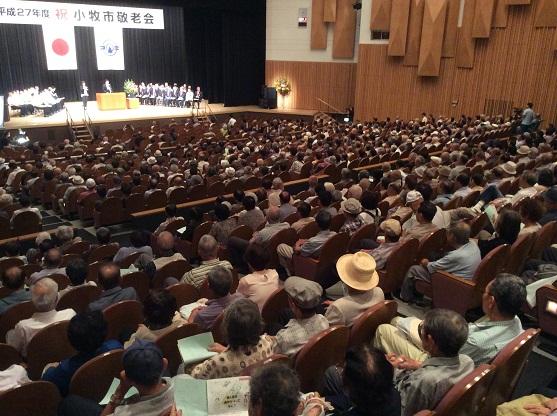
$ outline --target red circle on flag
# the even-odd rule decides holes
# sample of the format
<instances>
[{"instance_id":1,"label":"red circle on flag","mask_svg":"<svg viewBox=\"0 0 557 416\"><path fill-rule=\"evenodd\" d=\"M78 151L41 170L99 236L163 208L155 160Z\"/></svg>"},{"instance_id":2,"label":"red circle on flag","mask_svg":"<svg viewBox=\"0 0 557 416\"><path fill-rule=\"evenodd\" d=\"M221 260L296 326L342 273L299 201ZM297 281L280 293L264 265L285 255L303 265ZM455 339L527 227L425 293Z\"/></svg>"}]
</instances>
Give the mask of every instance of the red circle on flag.
<instances>
[{"instance_id":1,"label":"red circle on flag","mask_svg":"<svg viewBox=\"0 0 557 416\"><path fill-rule=\"evenodd\" d=\"M69 45L64 39L58 38L52 42L52 48L54 52L58 55L64 56L65 55L69 52Z\"/></svg>"}]
</instances>

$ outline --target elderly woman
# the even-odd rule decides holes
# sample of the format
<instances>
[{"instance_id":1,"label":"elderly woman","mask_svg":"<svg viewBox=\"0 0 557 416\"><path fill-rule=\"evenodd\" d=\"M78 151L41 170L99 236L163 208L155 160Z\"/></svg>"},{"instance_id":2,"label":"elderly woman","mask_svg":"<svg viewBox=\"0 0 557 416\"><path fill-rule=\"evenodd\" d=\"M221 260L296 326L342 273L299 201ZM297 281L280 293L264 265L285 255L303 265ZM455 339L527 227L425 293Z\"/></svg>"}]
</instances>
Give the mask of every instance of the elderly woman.
<instances>
[{"instance_id":1,"label":"elderly woman","mask_svg":"<svg viewBox=\"0 0 557 416\"><path fill-rule=\"evenodd\" d=\"M146 341L154 341L160 336L165 334L173 329L185 321L179 320L173 320L177 307L176 300L173 295L164 290L152 290L143 302L144 323L139 325L137 330L125 344L126 348L134 343L138 339Z\"/></svg>"},{"instance_id":2,"label":"elderly woman","mask_svg":"<svg viewBox=\"0 0 557 416\"><path fill-rule=\"evenodd\" d=\"M192 377L200 379L209 379L239 376L244 369L271 356L273 352L275 343L274 338L265 334L261 335L263 328L263 322L257 305L249 299L238 299L224 311L223 327L228 344L227 348L217 343L210 346L210 350L219 353L197 366L191 372Z\"/></svg>"}]
</instances>

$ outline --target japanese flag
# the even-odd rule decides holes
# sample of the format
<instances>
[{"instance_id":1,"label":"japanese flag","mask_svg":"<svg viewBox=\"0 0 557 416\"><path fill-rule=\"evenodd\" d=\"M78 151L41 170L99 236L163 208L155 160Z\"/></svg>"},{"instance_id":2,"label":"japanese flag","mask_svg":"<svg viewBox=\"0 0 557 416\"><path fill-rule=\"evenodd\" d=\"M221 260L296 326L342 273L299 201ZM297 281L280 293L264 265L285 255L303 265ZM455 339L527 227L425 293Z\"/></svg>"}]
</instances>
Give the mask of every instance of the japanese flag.
<instances>
[{"instance_id":1,"label":"japanese flag","mask_svg":"<svg viewBox=\"0 0 557 416\"><path fill-rule=\"evenodd\" d=\"M59 24L61 25L43 25L42 27L47 64L48 70L76 70L77 66L74 27L73 26Z\"/></svg>"}]
</instances>

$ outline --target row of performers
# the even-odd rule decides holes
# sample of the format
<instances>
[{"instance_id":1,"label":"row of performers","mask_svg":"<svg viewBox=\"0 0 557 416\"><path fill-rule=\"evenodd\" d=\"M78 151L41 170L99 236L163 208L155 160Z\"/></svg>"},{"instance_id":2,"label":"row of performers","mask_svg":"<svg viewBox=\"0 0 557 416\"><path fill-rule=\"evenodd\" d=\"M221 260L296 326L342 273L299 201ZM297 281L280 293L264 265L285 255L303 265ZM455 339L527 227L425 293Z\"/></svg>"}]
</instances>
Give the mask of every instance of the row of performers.
<instances>
[{"instance_id":1,"label":"row of performers","mask_svg":"<svg viewBox=\"0 0 557 416\"><path fill-rule=\"evenodd\" d=\"M12 91L8 93L7 102L10 110L20 110L20 116L25 116L33 114L38 111L42 111L45 117L61 110L64 106L64 97L58 97L55 87L51 86L47 88L40 90L38 86L34 86L26 89Z\"/></svg>"},{"instance_id":2,"label":"row of performers","mask_svg":"<svg viewBox=\"0 0 557 416\"><path fill-rule=\"evenodd\" d=\"M179 87L175 82L172 87L169 83L161 84L154 84L150 83L146 84L143 81L138 87L138 97L143 105L158 105L178 107L185 107L192 108L197 107L199 110L200 103L203 99L203 93L198 85L194 92L191 86L186 86L185 84Z\"/></svg>"}]
</instances>

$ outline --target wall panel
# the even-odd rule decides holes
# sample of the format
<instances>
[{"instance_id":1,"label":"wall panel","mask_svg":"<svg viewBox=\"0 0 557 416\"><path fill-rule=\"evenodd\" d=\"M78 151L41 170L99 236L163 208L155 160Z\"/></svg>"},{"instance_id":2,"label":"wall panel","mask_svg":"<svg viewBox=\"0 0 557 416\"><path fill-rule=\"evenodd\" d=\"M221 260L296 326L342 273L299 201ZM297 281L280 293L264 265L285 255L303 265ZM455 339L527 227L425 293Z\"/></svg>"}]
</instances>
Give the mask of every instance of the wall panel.
<instances>
[{"instance_id":1,"label":"wall panel","mask_svg":"<svg viewBox=\"0 0 557 416\"><path fill-rule=\"evenodd\" d=\"M356 12L353 7L353 0L337 0L337 14L334 26L333 39L333 50L332 54L333 58L352 58L354 55L354 46L356 31Z\"/></svg>"},{"instance_id":2,"label":"wall panel","mask_svg":"<svg viewBox=\"0 0 557 416\"><path fill-rule=\"evenodd\" d=\"M389 31L390 27L392 4L392 0L374 0L372 3L370 23L370 29L373 31Z\"/></svg>"},{"instance_id":3,"label":"wall panel","mask_svg":"<svg viewBox=\"0 0 557 416\"><path fill-rule=\"evenodd\" d=\"M389 56L404 56L406 51L406 46L408 27L410 7L410 0L393 0L391 14L389 45L388 52Z\"/></svg>"},{"instance_id":4,"label":"wall panel","mask_svg":"<svg viewBox=\"0 0 557 416\"><path fill-rule=\"evenodd\" d=\"M475 53L475 40L473 37L473 23L476 1L484 1L482 0L466 0L464 10L462 26L458 31L458 37L456 61L456 66L463 68L472 68L474 63Z\"/></svg>"},{"instance_id":5,"label":"wall panel","mask_svg":"<svg viewBox=\"0 0 557 416\"><path fill-rule=\"evenodd\" d=\"M403 65L408 66L418 66L420 45L425 0L411 0L410 15L408 29L406 50L406 54L404 58Z\"/></svg>"},{"instance_id":6,"label":"wall panel","mask_svg":"<svg viewBox=\"0 0 557 416\"><path fill-rule=\"evenodd\" d=\"M506 0L497 0L495 10L492 26L494 28L504 28L507 26L508 14L508 6Z\"/></svg>"},{"instance_id":7,"label":"wall panel","mask_svg":"<svg viewBox=\"0 0 557 416\"><path fill-rule=\"evenodd\" d=\"M327 45L327 29L326 24L323 19L324 7L324 0L312 0L311 15L310 28L311 26L311 34L310 45L311 49L326 49Z\"/></svg>"},{"instance_id":8,"label":"wall panel","mask_svg":"<svg viewBox=\"0 0 557 416\"><path fill-rule=\"evenodd\" d=\"M447 8L447 0L426 0L425 5L421 40L420 45L420 52L418 68L418 76L438 76L439 72L443 45L443 36L445 28L445 24Z\"/></svg>"},{"instance_id":9,"label":"wall panel","mask_svg":"<svg viewBox=\"0 0 557 416\"><path fill-rule=\"evenodd\" d=\"M324 0L324 7L323 18L324 22L335 22L336 18L336 14L337 2L336 0Z\"/></svg>"},{"instance_id":10,"label":"wall panel","mask_svg":"<svg viewBox=\"0 0 557 416\"><path fill-rule=\"evenodd\" d=\"M476 43L475 60L473 69L458 68L455 59L442 59L439 78L417 77L415 68L402 66L397 61L387 57L387 45L361 45L358 57L358 71L356 83L356 118L368 120L374 117L398 116L407 119L418 117L422 112L458 117L462 114L473 115L484 112L486 100L501 100L516 106L524 106L529 100L548 122L555 122L557 118L557 82L557 54L552 52L553 40L557 33L555 28L534 28L535 7L510 7L509 12L509 21L506 29L493 29L489 40L481 40Z\"/></svg>"},{"instance_id":11,"label":"wall panel","mask_svg":"<svg viewBox=\"0 0 557 416\"><path fill-rule=\"evenodd\" d=\"M456 53L456 41L457 37L458 21L460 9L460 0L448 0L447 9L447 15L443 40L443 44L442 57L454 57Z\"/></svg>"},{"instance_id":12,"label":"wall panel","mask_svg":"<svg viewBox=\"0 0 557 416\"><path fill-rule=\"evenodd\" d=\"M354 100L356 77L356 63L299 62L295 61L268 61L266 63L266 85L273 85L278 78L285 77L291 83L292 91L287 100L287 108L333 111L316 99L320 98L343 112L347 107L354 105ZM281 98L279 97L279 106L281 106Z\"/></svg>"},{"instance_id":13,"label":"wall panel","mask_svg":"<svg viewBox=\"0 0 557 416\"><path fill-rule=\"evenodd\" d=\"M557 26L557 0L539 0L537 4L537 8L535 20L535 27L553 27Z\"/></svg>"},{"instance_id":14,"label":"wall panel","mask_svg":"<svg viewBox=\"0 0 557 416\"><path fill-rule=\"evenodd\" d=\"M475 38L489 38L492 24L495 4L495 0L481 0L476 2L473 22L472 35Z\"/></svg>"}]
</instances>

